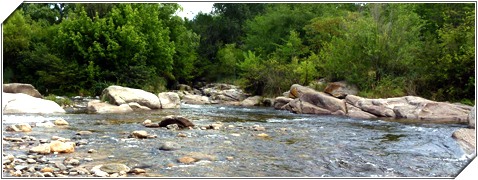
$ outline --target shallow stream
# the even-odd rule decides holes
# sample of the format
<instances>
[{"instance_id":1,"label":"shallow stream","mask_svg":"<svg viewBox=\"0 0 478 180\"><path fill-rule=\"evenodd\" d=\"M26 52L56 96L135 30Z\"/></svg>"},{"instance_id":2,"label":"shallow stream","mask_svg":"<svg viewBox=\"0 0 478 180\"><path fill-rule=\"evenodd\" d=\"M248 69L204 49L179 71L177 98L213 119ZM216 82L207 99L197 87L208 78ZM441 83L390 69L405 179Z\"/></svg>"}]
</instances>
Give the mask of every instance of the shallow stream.
<instances>
[{"instance_id":1,"label":"shallow stream","mask_svg":"<svg viewBox=\"0 0 478 180\"><path fill-rule=\"evenodd\" d=\"M130 167L139 167L145 169L148 173L138 175L128 174L128 176L200 177L455 177L469 162L469 158L451 136L454 131L465 126L453 124L436 124L382 120L361 120L344 117L292 114L287 111L281 111L263 107L238 107L218 105L188 105L182 104L181 109L163 110L118 115L80 114L46 115L3 115L3 136L13 137L32 136L38 139L49 139L54 135L78 141L87 141L85 145L77 146L73 154L45 155L49 158L84 157L93 158L91 162L82 162L81 166L90 168L95 165L113 162L123 163ZM218 130L202 130L198 129L174 131L163 128L146 128L141 124L146 118L158 123L166 115L180 115L189 119L197 126L205 126L219 122L224 126ZM71 124L67 127L33 127L33 131L28 133L5 132L5 125L17 122L26 122L33 123L62 118ZM29 147L16 146L12 143L3 145L3 154L25 155ZM208 157L193 164L188 165L177 162L178 158L192 154ZM136 139L127 137L134 130L145 130L150 134L155 134L158 138L148 139ZM165 141L178 142L183 147L175 151L163 151L158 149L159 144ZM77 136L76 131L92 131L93 135ZM255 125L265 127L265 131L255 131L249 128ZM96 153L86 153L90 149L96 149ZM269 137L257 137L263 132ZM188 137L177 137L181 133Z\"/></svg>"}]
</instances>

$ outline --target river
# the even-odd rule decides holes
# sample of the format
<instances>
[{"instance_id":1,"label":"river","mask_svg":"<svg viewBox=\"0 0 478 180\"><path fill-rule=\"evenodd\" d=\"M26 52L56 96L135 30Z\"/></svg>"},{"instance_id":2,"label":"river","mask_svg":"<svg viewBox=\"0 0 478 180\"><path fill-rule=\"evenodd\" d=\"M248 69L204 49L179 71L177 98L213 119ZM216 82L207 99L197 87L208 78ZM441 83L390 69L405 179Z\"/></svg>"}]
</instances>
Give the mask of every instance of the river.
<instances>
[{"instance_id":1,"label":"river","mask_svg":"<svg viewBox=\"0 0 478 180\"><path fill-rule=\"evenodd\" d=\"M465 126L454 124L434 124L410 121L402 122L398 120L361 120L344 117L295 114L264 107L240 107L217 105L190 105L182 104L181 109L163 110L118 115L114 114L105 114L21 115L17 114L3 115L3 136L13 137L32 136L38 139L50 139L53 135L87 143L76 147L75 152L70 154L44 155L52 159L71 157L82 158L93 158L91 162L82 161L81 166L89 168L95 165L113 162L123 163L130 167L138 167L146 169L147 173L138 175L128 174L129 177L144 176L187 177L454 177L469 163L469 158L451 136L454 131ZM205 130L195 129L174 131L163 128L146 128L141 124L146 118L158 123L165 115L180 115L189 119L198 127L220 122L224 126L218 130L209 129ZM34 127L32 132L26 133L5 132L5 126L14 122L39 122L63 118L71 124L64 128ZM25 155L28 148L9 143L3 145L3 154ZM186 165L178 162L178 158L195 153L207 157L193 164ZM149 133L157 135L156 139L136 139L127 137L134 130L145 130ZM178 142L183 148L173 151L163 151L158 149L159 144L166 141ZM92 131L93 135L83 136L74 135L79 131ZM252 126L263 126L266 131L253 131ZM95 149L97 153L86 153L90 149ZM268 137L257 137L264 132ZM188 137L177 137L180 133Z\"/></svg>"}]
</instances>

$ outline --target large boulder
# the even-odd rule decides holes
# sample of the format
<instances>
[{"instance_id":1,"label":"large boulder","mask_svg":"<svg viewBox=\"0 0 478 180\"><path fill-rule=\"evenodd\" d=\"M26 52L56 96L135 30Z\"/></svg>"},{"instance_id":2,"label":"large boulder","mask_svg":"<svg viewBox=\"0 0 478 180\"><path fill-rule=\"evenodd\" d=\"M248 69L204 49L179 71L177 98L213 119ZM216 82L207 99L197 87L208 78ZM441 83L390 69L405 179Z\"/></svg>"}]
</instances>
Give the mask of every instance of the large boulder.
<instances>
[{"instance_id":1,"label":"large boulder","mask_svg":"<svg viewBox=\"0 0 478 180\"><path fill-rule=\"evenodd\" d=\"M159 99L161 104L161 108L163 109L180 108L180 98L178 94L173 92L162 92L164 93L159 93L158 96Z\"/></svg>"},{"instance_id":2,"label":"large boulder","mask_svg":"<svg viewBox=\"0 0 478 180\"><path fill-rule=\"evenodd\" d=\"M274 101L273 107L276 109L282 109L282 107L292 101L293 99L288 97L278 96L280 97L276 97Z\"/></svg>"},{"instance_id":3,"label":"large boulder","mask_svg":"<svg viewBox=\"0 0 478 180\"><path fill-rule=\"evenodd\" d=\"M378 117L370 113L363 111L360 109L350 104L346 103L347 111L346 115L349 117L360 119L373 119Z\"/></svg>"},{"instance_id":4,"label":"large boulder","mask_svg":"<svg viewBox=\"0 0 478 180\"><path fill-rule=\"evenodd\" d=\"M107 114L112 113L126 113L133 112L133 109L127 104L123 104L119 106L114 105L104 102L99 101L101 100L95 100L88 102L87 108L89 113Z\"/></svg>"},{"instance_id":5,"label":"large boulder","mask_svg":"<svg viewBox=\"0 0 478 180\"><path fill-rule=\"evenodd\" d=\"M65 110L56 103L52 101L34 97L21 93L2 93L2 105L3 113L7 114L10 113L39 113L43 114L56 113L65 113Z\"/></svg>"},{"instance_id":6,"label":"large boulder","mask_svg":"<svg viewBox=\"0 0 478 180\"><path fill-rule=\"evenodd\" d=\"M290 89L289 92L289 97L292 98L298 98L302 96L304 94L308 92L317 92L313 89L308 87L302 86L298 84L293 84Z\"/></svg>"},{"instance_id":7,"label":"large boulder","mask_svg":"<svg viewBox=\"0 0 478 180\"><path fill-rule=\"evenodd\" d=\"M327 87L324 90L324 92L329 94L337 98L341 98L342 99L346 97L348 95L355 95L358 93L358 89L355 85L351 85L344 81L338 81L340 82L336 82L328 83Z\"/></svg>"},{"instance_id":8,"label":"large boulder","mask_svg":"<svg viewBox=\"0 0 478 180\"><path fill-rule=\"evenodd\" d=\"M460 129L459 129L452 134L452 137L456 139L463 149L467 154L473 154L476 148L476 129L462 128Z\"/></svg>"},{"instance_id":9,"label":"large boulder","mask_svg":"<svg viewBox=\"0 0 478 180\"><path fill-rule=\"evenodd\" d=\"M342 100L333 97L327 94L320 92L313 91L309 91L304 93L298 98L290 102L286 108L291 111L296 113L315 114L326 114L341 115L345 115L347 111L346 110L345 102Z\"/></svg>"},{"instance_id":10,"label":"large boulder","mask_svg":"<svg viewBox=\"0 0 478 180\"><path fill-rule=\"evenodd\" d=\"M438 121L460 123L468 122L468 116L470 107L466 106L428 100L420 97L410 96L382 99L368 99L352 95L348 95L345 99L347 103L360 109L363 111L370 113L378 117L404 118L405 119L415 119L431 121Z\"/></svg>"},{"instance_id":11,"label":"large boulder","mask_svg":"<svg viewBox=\"0 0 478 180\"><path fill-rule=\"evenodd\" d=\"M9 84L3 84L3 92L8 93L21 93L29 95L33 97L42 98L44 98L34 86L30 84L15 83L11 83Z\"/></svg>"},{"instance_id":12,"label":"large boulder","mask_svg":"<svg viewBox=\"0 0 478 180\"><path fill-rule=\"evenodd\" d=\"M261 102L262 97L260 96L251 96L253 97L249 97L244 100L239 104L242 106L258 106L262 103Z\"/></svg>"},{"instance_id":13,"label":"large boulder","mask_svg":"<svg viewBox=\"0 0 478 180\"><path fill-rule=\"evenodd\" d=\"M208 97L199 95L195 95L189 94L184 96L183 97L182 102L186 104L209 104L211 103Z\"/></svg>"},{"instance_id":14,"label":"large boulder","mask_svg":"<svg viewBox=\"0 0 478 180\"><path fill-rule=\"evenodd\" d=\"M473 107L468 116L468 120L470 128L474 128L473 129L475 128L476 118L476 105L474 106Z\"/></svg>"},{"instance_id":15,"label":"large boulder","mask_svg":"<svg viewBox=\"0 0 478 180\"><path fill-rule=\"evenodd\" d=\"M111 104L119 105L126 104L133 102L135 102L143 106L145 106L151 109L157 109L161 108L161 104L159 99L158 96L157 96L152 93L139 89L135 89L126 87L118 86L109 86L109 87L103 90L101 97L102 99L107 101Z\"/></svg>"}]
</instances>

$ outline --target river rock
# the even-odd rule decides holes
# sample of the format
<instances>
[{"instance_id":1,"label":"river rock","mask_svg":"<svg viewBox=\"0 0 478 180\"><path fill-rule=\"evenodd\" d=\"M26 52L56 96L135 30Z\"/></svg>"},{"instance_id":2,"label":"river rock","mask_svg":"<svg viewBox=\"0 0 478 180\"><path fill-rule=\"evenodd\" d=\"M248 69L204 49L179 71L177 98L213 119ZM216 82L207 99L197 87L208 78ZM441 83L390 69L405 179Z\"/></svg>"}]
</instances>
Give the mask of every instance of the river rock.
<instances>
[{"instance_id":1,"label":"river rock","mask_svg":"<svg viewBox=\"0 0 478 180\"><path fill-rule=\"evenodd\" d=\"M142 130L138 131L133 131L131 135L131 137L136 138L137 138L141 139L148 138L148 133L145 131Z\"/></svg>"},{"instance_id":2,"label":"river rock","mask_svg":"<svg viewBox=\"0 0 478 180\"><path fill-rule=\"evenodd\" d=\"M262 103L261 102L262 97L260 96L251 96L253 97L249 97L244 100L239 104L242 106L248 106L246 107L254 106L258 106Z\"/></svg>"},{"instance_id":3,"label":"river rock","mask_svg":"<svg viewBox=\"0 0 478 180\"><path fill-rule=\"evenodd\" d=\"M289 103L289 102L293 100L294 99L286 97L280 96L278 97L276 97L274 101L274 105L273 105L275 109L282 109L284 106L285 105Z\"/></svg>"},{"instance_id":4,"label":"river rock","mask_svg":"<svg viewBox=\"0 0 478 180\"><path fill-rule=\"evenodd\" d=\"M347 113L346 115L353 118L362 119L373 119L378 117L370 113L363 111L360 109L354 106L347 103L346 104L347 109Z\"/></svg>"},{"instance_id":5,"label":"river rock","mask_svg":"<svg viewBox=\"0 0 478 180\"><path fill-rule=\"evenodd\" d=\"M195 127L194 126L194 124L187 119L179 116L168 116L163 120L159 123L160 128L161 127L166 127L171 124L177 124L179 128Z\"/></svg>"},{"instance_id":6,"label":"river rock","mask_svg":"<svg viewBox=\"0 0 478 180\"><path fill-rule=\"evenodd\" d=\"M132 102L128 103L128 106L134 111L147 111L151 110L151 109L145 106L143 106L135 102Z\"/></svg>"},{"instance_id":7,"label":"river rock","mask_svg":"<svg viewBox=\"0 0 478 180\"><path fill-rule=\"evenodd\" d=\"M470 128L474 128L473 129L475 128L476 114L476 105L474 106L473 107L468 116L468 120Z\"/></svg>"},{"instance_id":8,"label":"river rock","mask_svg":"<svg viewBox=\"0 0 478 180\"><path fill-rule=\"evenodd\" d=\"M308 92L317 92L313 89L308 87L302 86L298 84L293 84L290 89L289 92L289 97L292 98L298 98L302 96L304 94Z\"/></svg>"},{"instance_id":9,"label":"river rock","mask_svg":"<svg viewBox=\"0 0 478 180\"><path fill-rule=\"evenodd\" d=\"M296 113L311 114L321 114L325 115L329 114L336 115L345 115L346 111L345 102L342 100L336 98L324 93L320 92L316 92L309 91L304 93L298 98L293 100L283 107L288 110Z\"/></svg>"},{"instance_id":10,"label":"river rock","mask_svg":"<svg viewBox=\"0 0 478 180\"><path fill-rule=\"evenodd\" d=\"M66 142L56 141L52 141L50 144L50 148L51 152L66 153L71 153L75 151L75 143L73 142Z\"/></svg>"},{"instance_id":11,"label":"river rock","mask_svg":"<svg viewBox=\"0 0 478 180\"><path fill-rule=\"evenodd\" d=\"M343 99L344 98L348 95L355 95L358 93L358 89L355 85L351 85L344 81L338 81L340 82L336 82L328 83L327 87L324 90L324 92L333 96L337 98Z\"/></svg>"},{"instance_id":12,"label":"river rock","mask_svg":"<svg viewBox=\"0 0 478 180\"><path fill-rule=\"evenodd\" d=\"M58 126L62 126L69 125L69 123L65 120L61 118L56 120L55 119L54 124Z\"/></svg>"},{"instance_id":13,"label":"river rock","mask_svg":"<svg viewBox=\"0 0 478 180\"><path fill-rule=\"evenodd\" d=\"M272 98L263 98L261 104L263 105L261 106L269 107L273 107L274 103L274 99Z\"/></svg>"},{"instance_id":14,"label":"river rock","mask_svg":"<svg viewBox=\"0 0 478 180\"><path fill-rule=\"evenodd\" d=\"M178 162L186 164L191 164L197 161L197 160L191 157L187 156L183 156L183 157L178 158Z\"/></svg>"},{"instance_id":15,"label":"river rock","mask_svg":"<svg viewBox=\"0 0 478 180\"><path fill-rule=\"evenodd\" d=\"M18 124L7 126L6 131L25 132L29 132L32 131L32 127L29 124L25 123L20 123Z\"/></svg>"},{"instance_id":16,"label":"river rock","mask_svg":"<svg viewBox=\"0 0 478 180\"><path fill-rule=\"evenodd\" d=\"M460 129L459 129L452 134L452 137L455 138L462 147L467 154L473 154L476 148L476 129L462 128Z\"/></svg>"},{"instance_id":17,"label":"river rock","mask_svg":"<svg viewBox=\"0 0 478 180\"><path fill-rule=\"evenodd\" d=\"M144 90L118 86L112 85L114 86L109 86L108 88L104 89L101 95L101 99L108 101L111 104L120 105L135 102L143 106L145 106L151 109L157 109L161 108L161 104L158 97L155 95L149 92L144 91Z\"/></svg>"},{"instance_id":18,"label":"river rock","mask_svg":"<svg viewBox=\"0 0 478 180\"><path fill-rule=\"evenodd\" d=\"M181 149L181 145L177 144L179 143L167 141L162 143L161 143L159 147L160 150L169 151L177 150Z\"/></svg>"},{"instance_id":19,"label":"river rock","mask_svg":"<svg viewBox=\"0 0 478 180\"><path fill-rule=\"evenodd\" d=\"M211 97L212 100L218 101L222 103L222 102L227 101L242 101L247 97L245 93L237 86L228 84L218 83L211 83L213 84L209 84L202 88L202 92L207 96Z\"/></svg>"},{"instance_id":20,"label":"river rock","mask_svg":"<svg viewBox=\"0 0 478 180\"><path fill-rule=\"evenodd\" d=\"M109 164L105 164L100 166L99 168L100 170L105 172L109 174L124 172L129 172L130 170L131 169L127 166L123 164L115 163L111 163Z\"/></svg>"},{"instance_id":21,"label":"river rock","mask_svg":"<svg viewBox=\"0 0 478 180\"><path fill-rule=\"evenodd\" d=\"M102 102L99 100L94 100L89 102L88 101L88 106L87 108L89 113L107 114L112 113L126 113L133 112L133 109L127 104L123 104L119 106L113 105L108 103Z\"/></svg>"},{"instance_id":22,"label":"river rock","mask_svg":"<svg viewBox=\"0 0 478 180\"><path fill-rule=\"evenodd\" d=\"M20 93L28 95L33 97L40 98L44 98L34 86L30 84L16 83L11 83L9 84L3 84L3 92L8 93Z\"/></svg>"},{"instance_id":23,"label":"river rock","mask_svg":"<svg viewBox=\"0 0 478 180\"><path fill-rule=\"evenodd\" d=\"M178 94L173 92L162 92L164 93L159 93L158 96L159 99L161 104L161 108L164 109L180 108L180 98Z\"/></svg>"},{"instance_id":24,"label":"river rock","mask_svg":"<svg viewBox=\"0 0 478 180\"><path fill-rule=\"evenodd\" d=\"M2 108L4 114L15 113L40 113L44 114L59 113L65 113L65 110L56 103L52 101L34 97L25 94L19 93L14 94L12 93L2 93Z\"/></svg>"},{"instance_id":25,"label":"river rock","mask_svg":"<svg viewBox=\"0 0 478 180\"><path fill-rule=\"evenodd\" d=\"M29 152L33 153L44 154L50 154L51 151L50 144L41 144L41 145L34 147L29 150Z\"/></svg>"},{"instance_id":26,"label":"river rock","mask_svg":"<svg viewBox=\"0 0 478 180\"><path fill-rule=\"evenodd\" d=\"M378 117L407 118L405 119L417 119L431 121L440 121L460 123L468 122L469 108L466 108L462 105L458 105L441 102L437 102L414 96L408 96L383 99L368 99L352 95L348 95L345 99L347 103L356 107L364 111L372 114Z\"/></svg>"},{"instance_id":27,"label":"river rock","mask_svg":"<svg viewBox=\"0 0 478 180\"><path fill-rule=\"evenodd\" d=\"M80 131L76 132L76 135L85 136L85 135L89 135L94 134L90 131Z\"/></svg>"},{"instance_id":28,"label":"river rock","mask_svg":"<svg viewBox=\"0 0 478 180\"><path fill-rule=\"evenodd\" d=\"M208 97L199 95L195 95L189 94L190 95L185 95L182 100L183 103L188 104L209 104L211 103Z\"/></svg>"},{"instance_id":29,"label":"river rock","mask_svg":"<svg viewBox=\"0 0 478 180\"><path fill-rule=\"evenodd\" d=\"M135 168L131 170L131 173L137 174L146 173L146 170L138 168Z\"/></svg>"}]
</instances>

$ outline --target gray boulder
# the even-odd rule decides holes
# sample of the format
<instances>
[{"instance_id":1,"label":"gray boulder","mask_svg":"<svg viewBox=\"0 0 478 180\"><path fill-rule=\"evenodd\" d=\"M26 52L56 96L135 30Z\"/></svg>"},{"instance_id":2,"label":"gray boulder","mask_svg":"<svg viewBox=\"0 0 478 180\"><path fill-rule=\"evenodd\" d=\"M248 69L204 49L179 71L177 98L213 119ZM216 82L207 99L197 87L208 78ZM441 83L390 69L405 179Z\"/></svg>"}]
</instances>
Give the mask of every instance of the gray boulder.
<instances>
[{"instance_id":1,"label":"gray boulder","mask_svg":"<svg viewBox=\"0 0 478 180\"><path fill-rule=\"evenodd\" d=\"M139 89L135 89L126 87L118 86L110 86L102 91L101 99L107 101L111 104L119 105L126 104L133 102L135 102L143 106L145 106L151 109L157 109L161 108L161 104L158 97L152 93Z\"/></svg>"},{"instance_id":2,"label":"gray boulder","mask_svg":"<svg viewBox=\"0 0 478 180\"><path fill-rule=\"evenodd\" d=\"M326 114L341 115L345 115L347 111L346 110L345 101L341 100L321 92L309 91L304 93L298 98L288 103L285 107L286 109L296 113L315 114Z\"/></svg>"},{"instance_id":3,"label":"gray boulder","mask_svg":"<svg viewBox=\"0 0 478 180\"><path fill-rule=\"evenodd\" d=\"M474 128L473 129L475 128L476 116L476 105L474 106L473 107L468 116L468 120L470 128Z\"/></svg>"},{"instance_id":4,"label":"gray boulder","mask_svg":"<svg viewBox=\"0 0 478 180\"><path fill-rule=\"evenodd\" d=\"M383 99L368 99L352 95L348 95L345 99L347 103L360 109L363 111L370 113L378 117L404 118L407 119L415 119L440 122L450 122L459 123L468 122L468 115L470 111L469 108L463 105L459 105L442 102L437 102L414 96L408 96Z\"/></svg>"},{"instance_id":5,"label":"gray boulder","mask_svg":"<svg viewBox=\"0 0 478 180\"><path fill-rule=\"evenodd\" d=\"M278 96L280 97L276 97L274 101L273 107L276 109L282 109L282 107L292 101L293 99L288 97Z\"/></svg>"},{"instance_id":6,"label":"gray boulder","mask_svg":"<svg viewBox=\"0 0 478 180\"><path fill-rule=\"evenodd\" d=\"M3 84L3 92L8 93L21 93L29 95L33 97L40 98L44 98L34 86L30 84L15 83L11 83L9 84Z\"/></svg>"},{"instance_id":7,"label":"gray boulder","mask_svg":"<svg viewBox=\"0 0 478 180\"><path fill-rule=\"evenodd\" d=\"M189 94L188 95L184 95L182 100L181 101L186 104L209 104L211 103L208 97L199 95L195 95Z\"/></svg>"},{"instance_id":8,"label":"gray boulder","mask_svg":"<svg viewBox=\"0 0 478 180\"><path fill-rule=\"evenodd\" d=\"M2 93L2 105L3 113L7 114L12 113L38 113L42 114L59 113L65 113L65 110L56 103L50 100L46 100L21 93Z\"/></svg>"},{"instance_id":9,"label":"gray boulder","mask_svg":"<svg viewBox=\"0 0 478 180\"><path fill-rule=\"evenodd\" d=\"M251 96L253 97L249 97L244 100L239 104L242 106L258 106L262 103L261 102L262 97L260 96Z\"/></svg>"},{"instance_id":10,"label":"gray boulder","mask_svg":"<svg viewBox=\"0 0 478 180\"><path fill-rule=\"evenodd\" d=\"M173 92L162 92L164 93L159 93L158 96L159 100L161 104L161 108L164 109L180 108L180 98L178 94Z\"/></svg>"},{"instance_id":11,"label":"gray boulder","mask_svg":"<svg viewBox=\"0 0 478 180\"><path fill-rule=\"evenodd\" d=\"M89 113L107 114L112 113L126 113L133 112L133 110L128 104L124 104L120 105L119 106L110 104L105 102L101 102L100 100L95 100L88 102L87 108Z\"/></svg>"},{"instance_id":12,"label":"gray boulder","mask_svg":"<svg viewBox=\"0 0 478 180\"><path fill-rule=\"evenodd\" d=\"M289 92L289 97L292 98L298 98L302 96L304 94L308 92L317 92L313 89L308 87L302 86L298 84L293 84L290 89Z\"/></svg>"}]
</instances>

